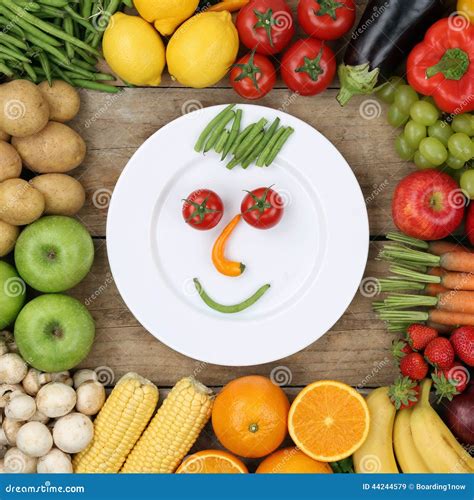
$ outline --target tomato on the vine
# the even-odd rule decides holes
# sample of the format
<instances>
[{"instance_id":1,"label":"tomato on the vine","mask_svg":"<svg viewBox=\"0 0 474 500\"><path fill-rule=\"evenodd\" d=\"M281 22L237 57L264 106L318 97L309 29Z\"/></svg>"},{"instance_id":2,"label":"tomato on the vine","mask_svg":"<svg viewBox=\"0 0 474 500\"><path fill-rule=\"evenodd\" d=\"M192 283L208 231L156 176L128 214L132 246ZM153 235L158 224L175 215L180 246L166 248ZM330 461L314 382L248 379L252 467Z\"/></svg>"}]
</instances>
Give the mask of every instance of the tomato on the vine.
<instances>
[{"instance_id":1,"label":"tomato on the vine","mask_svg":"<svg viewBox=\"0 0 474 500\"><path fill-rule=\"evenodd\" d=\"M325 90L334 78L336 71L336 61L334 53L324 42L310 38L296 41L285 53L281 62L281 74L284 81L288 88L293 91L305 96L315 95Z\"/></svg>"},{"instance_id":2,"label":"tomato on the vine","mask_svg":"<svg viewBox=\"0 0 474 500\"><path fill-rule=\"evenodd\" d=\"M207 189L199 189L191 193L184 201L182 212L184 220L192 227L199 230L209 230L216 226L220 221L223 215L224 208L222 200L214 191Z\"/></svg>"},{"instance_id":3,"label":"tomato on the vine","mask_svg":"<svg viewBox=\"0 0 474 500\"><path fill-rule=\"evenodd\" d=\"M298 5L297 12L298 21L301 26L307 35L323 40L334 40L339 38L351 29L355 21L356 11L354 0L300 0Z\"/></svg>"},{"instance_id":4,"label":"tomato on the vine","mask_svg":"<svg viewBox=\"0 0 474 500\"><path fill-rule=\"evenodd\" d=\"M260 98L267 94L274 86L276 79L276 72L272 63L268 58L253 51L251 53L244 56L235 63L230 73L230 81L235 91L241 96L251 100Z\"/></svg>"},{"instance_id":5,"label":"tomato on the vine","mask_svg":"<svg viewBox=\"0 0 474 500\"><path fill-rule=\"evenodd\" d=\"M279 53L289 44L295 32L294 22L290 8L284 0L251 0L248 4L241 9L236 20L236 25L241 42L249 49L261 54L270 55Z\"/></svg>"},{"instance_id":6,"label":"tomato on the vine","mask_svg":"<svg viewBox=\"0 0 474 500\"><path fill-rule=\"evenodd\" d=\"M241 204L241 213L244 220L250 225L258 229L268 229L275 226L282 218L285 204L283 198L275 191L269 187L262 187L246 192L248 193L244 198Z\"/></svg>"}]
</instances>

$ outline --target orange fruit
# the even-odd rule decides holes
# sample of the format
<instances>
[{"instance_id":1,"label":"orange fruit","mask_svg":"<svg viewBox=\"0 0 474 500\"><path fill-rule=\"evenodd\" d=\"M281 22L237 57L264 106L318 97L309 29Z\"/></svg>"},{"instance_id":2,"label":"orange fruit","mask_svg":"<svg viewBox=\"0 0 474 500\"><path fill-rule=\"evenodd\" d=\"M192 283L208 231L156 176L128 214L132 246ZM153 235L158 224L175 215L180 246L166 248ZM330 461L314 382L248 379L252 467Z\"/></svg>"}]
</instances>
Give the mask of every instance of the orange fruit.
<instances>
[{"instance_id":1,"label":"orange fruit","mask_svg":"<svg viewBox=\"0 0 474 500\"><path fill-rule=\"evenodd\" d=\"M176 473L206 473L210 474L223 473L227 474L248 473L248 469L241 460L227 452L219 450L204 450L189 456L183 461L176 471Z\"/></svg>"},{"instance_id":2,"label":"orange fruit","mask_svg":"<svg viewBox=\"0 0 474 500\"><path fill-rule=\"evenodd\" d=\"M315 460L294 447L280 449L263 460L257 468L256 473L327 473L329 474L333 472L329 464Z\"/></svg>"},{"instance_id":3,"label":"orange fruit","mask_svg":"<svg viewBox=\"0 0 474 500\"><path fill-rule=\"evenodd\" d=\"M212 413L212 423L215 434L223 446L237 455L249 458L259 458L269 454L279 447L286 435L289 404L287 397L280 387L274 384L270 379L260 376L247 376L233 380L224 387L215 400Z\"/></svg>"},{"instance_id":4,"label":"orange fruit","mask_svg":"<svg viewBox=\"0 0 474 500\"><path fill-rule=\"evenodd\" d=\"M369 430L369 413L367 405L363 397L353 388L343 383L329 380L323 380L311 384L304 388L298 395L291 406L288 419L289 432L294 442L303 452L316 460L324 462L338 461L351 455L362 445L366 438Z\"/></svg>"}]
</instances>

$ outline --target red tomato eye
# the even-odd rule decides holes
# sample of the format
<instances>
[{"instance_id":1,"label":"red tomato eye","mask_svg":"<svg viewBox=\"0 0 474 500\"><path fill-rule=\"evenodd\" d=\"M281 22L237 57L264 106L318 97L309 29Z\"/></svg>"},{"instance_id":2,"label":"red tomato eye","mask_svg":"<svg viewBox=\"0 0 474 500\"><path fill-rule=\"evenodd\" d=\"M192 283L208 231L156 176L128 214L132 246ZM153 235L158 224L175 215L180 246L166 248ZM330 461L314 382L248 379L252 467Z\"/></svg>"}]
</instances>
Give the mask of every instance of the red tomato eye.
<instances>
[{"instance_id":1,"label":"red tomato eye","mask_svg":"<svg viewBox=\"0 0 474 500\"><path fill-rule=\"evenodd\" d=\"M209 230L216 226L220 221L223 215L224 209L223 203L221 199L214 191L207 189L199 189L191 193L183 202L182 214L185 222L195 229L202 230Z\"/></svg>"},{"instance_id":2,"label":"red tomato eye","mask_svg":"<svg viewBox=\"0 0 474 500\"><path fill-rule=\"evenodd\" d=\"M275 191L269 187L262 187L248 192L244 198L241 205L241 213L244 220L250 225L258 229L268 229L275 226L281 219L283 215L285 202L283 198Z\"/></svg>"}]
</instances>

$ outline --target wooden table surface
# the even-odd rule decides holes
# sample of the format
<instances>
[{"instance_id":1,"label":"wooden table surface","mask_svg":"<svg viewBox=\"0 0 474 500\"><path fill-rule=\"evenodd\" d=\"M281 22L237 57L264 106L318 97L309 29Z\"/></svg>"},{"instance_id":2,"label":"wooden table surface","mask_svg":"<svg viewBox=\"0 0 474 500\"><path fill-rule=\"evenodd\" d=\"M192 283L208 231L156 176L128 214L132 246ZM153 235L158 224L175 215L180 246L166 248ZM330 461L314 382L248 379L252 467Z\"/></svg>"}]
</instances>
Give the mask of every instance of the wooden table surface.
<instances>
[{"instance_id":1,"label":"wooden table surface","mask_svg":"<svg viewBox=\"0 0 474 500\"><path fill-rule=\"evenodd\" d=\"M71 125L82 134L89 146L85 163L73 173L86 187L87 203L78 216L94 236L96 259L91 273L71 293L87 305L97 323L97 337L91 353L81 366L88 367L106 366L112 369L116 379L129 370L136 371L163 387L170 387L182 376L193 375L208 386L219 387L237 376L256 373L268 376L279 373L289 393L317 379L334 378L358 387L373 387L391 383L396 372L388 351L393 337L371 311L370 279L367 284L368 291L358 292L348 310L329 332L303 351L274 363L255 367L233 368L205 364L176 353L156 339L142 327L125 305L113 281L107 258L105 234L108 204L118 177L133 153L155 131L177 117L196 108L232 102L243 102L230 87L227 78L212 88L200 90L181 88L165 76L161 88L126 88L117 96L82 90L82 110ZM279 82L276 89L257 103L285 111L306 121L328 138L342 153L352 168L360 184L366 200L370 223L371 243L366 278L378 276L385 266L374 259L385 233L393 228L390 213L390 201L396 183L413 168L398 158L394 150L395 131L384 121L385 108L370 96L355 97L344 109L336 101L337 83L325 92L315 97L304 97L292 94ZM316 168L326 168L319 162L317 149L310 160ZM347 240L347 262L340 265L351 266L351 242ZM338 197L338 181L334 178L334 196ZM341 58L341 43L334 48ZM130 200L130 216L133 217L133 200ZM358 1L359 16L364 2ZM344 211L344 199L340 199L340 207ZM311 328L311 323L298 327ZM130 261L130 273L135 264Z\"/></svg>"}]
</instances>

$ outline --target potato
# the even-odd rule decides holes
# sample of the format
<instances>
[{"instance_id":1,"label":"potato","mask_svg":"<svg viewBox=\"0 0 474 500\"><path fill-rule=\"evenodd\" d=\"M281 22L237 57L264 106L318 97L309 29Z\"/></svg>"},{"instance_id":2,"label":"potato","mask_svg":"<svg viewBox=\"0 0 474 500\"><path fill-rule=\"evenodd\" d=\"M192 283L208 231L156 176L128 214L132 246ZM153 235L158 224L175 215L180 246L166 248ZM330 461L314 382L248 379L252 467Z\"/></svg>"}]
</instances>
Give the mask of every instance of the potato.
<instances>
[{"instance_id":1,"label":"potato","mask_svg":"<svg viewBox=\"0 0 474 500\"><path fill-rule=\"evenodd\" d=\"M10 136L10 135L5 132L1 130L0 131L0 140L2 141L9 142L11 137Z\"/></svg>"},{"instance_id":2,"label":"potato","mask_svg":"<svg viewBox=\"0 0 474 500\"><path fill-rule=\"evenodd\" d=\"M47 81L45 81L39 84L38 87L49 104L50 116L50 120L61 122L63 123L73 119L79 111L80 107L80 99L79 94L76 89L67 83L61 80L54 80L51 87Z\"/></svg>"},{"instance_id":3,"label":"potato","mask_svg":"<svg viewBox=\"0 0 474 500\"><path fill-rule=\"evenodd\" d=\"M9 224L0 220L0 258L6 255L12 251L15 245L17 239L19 235L20 231L18 227Z\"/></svg>"},{"instance_id":4,"label":"potato","mask_svg":"<svg viewBox=\"0 0 474 500\"><path fill-rule=\"evenodd\" d=\"M1 182L7 179L16 178L20 176L22 168L22 162L20 157L15 148L10 144L4 141L0 141L0 182Z\"/></svg>"},{"instance_id":5,"label":"potato","mask_svg":"<svg viewBox=\"0 0 474 500\"><path fill-rule=\"evenodd\" d=\"M0 183L0 220L12 225L16 226L29 224L39 218L44 211L45 205L45 201L42 193L35 188L28 182L22 179L9 179Z\"/></svg>"},{"instance_id":6,"label":"potato","mask_svg":"<svg viewBox=\"0 0 474 500\"><path fill-rule=\"evenodd\" d=\"M62 173L67 172L79 166L84 159L86 152L86 146L84 141L78 133L66 125L58 122L50 121L45 128L38 133L29 137L21 138L13 138L12 143L17 150L25 165L30 169L38 173Z\"/></svg>"},{"instance_id":7,"label":"potato","mask_svg":"<svg viewBox=\"0 0 474 500\"><path fill-rule=\"evenodd\" d=\"M49 105L42 93L34 83L26 80L14 80L14 81L0 85L0 128L5 132L13 137L26 137L37 133L47 125L49 118Z\"/></svg>"},{"instance_id":8,"label":"potato","mask_svg":"<svg viewBox=\"0 0 474 500\"><path fill-rule=\"evenodd\" d=\"M45 201L45 214L73 216L83 207L85 200L85 191L81 183L72 177L64 174L46 174L35 177L31 180L31 184L43 194Z\"/></svg>"}]
</instances>

